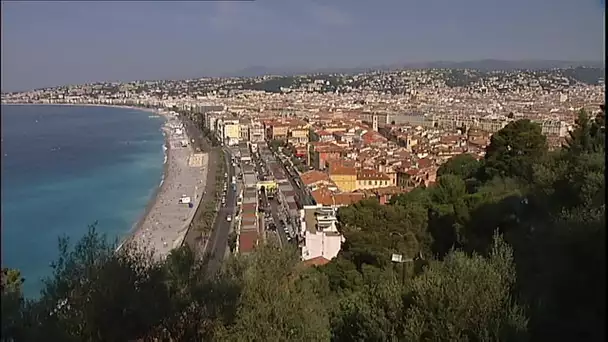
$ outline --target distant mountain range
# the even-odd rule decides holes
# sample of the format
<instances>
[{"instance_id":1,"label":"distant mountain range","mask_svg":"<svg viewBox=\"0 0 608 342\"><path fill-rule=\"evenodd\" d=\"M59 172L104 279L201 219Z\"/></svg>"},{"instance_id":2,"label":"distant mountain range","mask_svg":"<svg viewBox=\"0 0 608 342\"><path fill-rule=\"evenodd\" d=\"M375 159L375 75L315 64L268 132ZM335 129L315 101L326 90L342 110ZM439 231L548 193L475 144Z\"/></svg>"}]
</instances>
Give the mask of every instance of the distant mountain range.
<instances>
[{"instance_id":1,"label":"distant mountain range","mask_svg":"<svg viewBox=\"0 0 608 342\"><path fill-rule=\"evenodd\" d=\"M365 67L347 68L326 68L322 69L302 68L275 68L260 66L253 66L234 72L221 75L223 77L255 77L267 75L288 76L300 74L323 73L336 73L349 74L375 70L412 69L429 69L433 68L452 69L476 69L485 71L498 70L509 70L526 69L530 70L539 69L564 68L582 66L603 68L606 64L602 61L570 61L548 60L533 60L511 61L491 59L486 59L482 60L457 62L441 61L387 65Z\"/></svg>"}]
</instances>

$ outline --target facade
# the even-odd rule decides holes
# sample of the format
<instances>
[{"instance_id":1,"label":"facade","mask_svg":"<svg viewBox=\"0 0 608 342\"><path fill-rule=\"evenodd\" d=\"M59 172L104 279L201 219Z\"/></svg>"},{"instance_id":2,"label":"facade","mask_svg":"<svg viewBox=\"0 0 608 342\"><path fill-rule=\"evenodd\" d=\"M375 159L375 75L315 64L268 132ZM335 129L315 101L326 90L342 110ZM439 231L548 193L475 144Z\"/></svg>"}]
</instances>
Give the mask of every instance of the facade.
<instances>
[{"instance_id":1,"label":"facade","mask_svg":"<svg viewBox=\"0 0 608 342\"><path fill-rule=\"evenodd\" d=\"M372 170L362 170L357 173L356 180L356 189L359 190L373 189L378 188L391 186L392 182L389 176L383 173Z\"/></svg>"},{"instance_id":2,"label":"facade","mask_svg":"<svg viewBox=\"0 0 608 342\"><path fill-rule=\"evenodd\" d=\"M510 121L502 119L500 118L491 117L487 118L484 118L480 119L478 124L475 126L483 131L491 133L495 133L497 132L506 126L509 122Z\"/></svg>"},{"instance_id":3,"label":"facade","mask_svg":"<svg viewBox=\"0 0 608 342\"><path fill-rule=\"evenodd\" d=\"M357 170L353 167L346 167L339 165L330 165L329 174L331 180L336 186L340 191L347 192L351 192L357 189Z\"/></svg>"},{"instance_id":4,"label":"facade","mask_svg":"<svg viewBox=\"0 0 608 342\"><path fill-rule=\"evenodd\" d=\"M240 132L239 141L244 142L249 141L250 131L249 133L250 127L250 123L247 121L244 120L240 122Z\"/></svg>"},{"instance_id":5,"label":"facade","mask_svg":"<svg viewBox=\"0 0 608 342\"><path fill-rule=\"evenodd\" d=\"M390 122L395 122L395 124L404 125L409 125L414 127L418 126L425 127L432 127L435 125L435 121L432 116L423 115L421 114L412 113L408 114L404 113L402 114L396 114L390 116Z\"/></svg>"},{"instance_id":6,"label":"facade","mask_svg":"<svg viewBox=\"0 0 608 342\"><path fill-rule=\"evenodd\" d=\"M566 122L558 120L554 120L548 119L550 120L545 120L540 123L543 134L547 136L560 137L565 137L568 132L568 126Z\"/></svg>"},{"instance_id":7,"label":"facade","mask_svg":"<svg viewBox=\"0 0 608 342\"><path fill-rule=\"evenodd\" d=\"M276 140L287 139L289 130L289 127L286 125L281 125L273 124L270 128L270 139L272 140Z\"/></svg>"},{"instance_id":8,"label":"facade","mask_svg":"<svg viewBox=\"0 0 608 342\"><path fill-rule=\"evenodd\" d=\"M322 257L327 260L331 260L337 256L345 239L339 232L336 226L337 221L336 212L336 207L317 205L305 206L299 211L301 226L301 233L305 239L302 248L302 260L309 260Z\"/></svg>"},{"instance_id":9,"label":"facade","mask_svg":"<svg viewBox=\"0 0 608 342\"><path fill-rule=\"evenodd\" d=\"M253 143L257 143L262 142L265 140L264 128L262 123L257 121L253 121L250 126L249 129L249 136L248 140Z\"/></svg>"},{"instance_id":10,"label":"facade","mask_svg":"<svg viewBox=\"0 0 608 342\"><path fill-rule=\"evenodd\" d=\"M222 120L222 130L221 141L230 146L239 144L240 134L240 124L238 120Z\"/></svg>"},{"instance_id":11,"label":"facade","mask_svg":"<svg viewBox=\"0 0 608 342\"><path fill-rule=\"evenodd\" d=\"M289 134L289 142L295 145L308 143L309 139L309 129L305 128L295 128L297 129L292 129Z\"/></svg>"}]
</instances>

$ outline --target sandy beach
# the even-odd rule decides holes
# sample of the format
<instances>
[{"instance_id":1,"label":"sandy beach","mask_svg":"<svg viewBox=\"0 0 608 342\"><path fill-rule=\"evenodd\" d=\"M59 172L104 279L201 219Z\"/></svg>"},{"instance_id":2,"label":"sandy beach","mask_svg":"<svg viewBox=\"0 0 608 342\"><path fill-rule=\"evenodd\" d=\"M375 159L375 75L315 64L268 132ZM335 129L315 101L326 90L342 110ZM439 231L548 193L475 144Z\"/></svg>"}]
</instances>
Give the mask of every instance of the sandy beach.
<instances>
[{"instance_id":1,"label":"sandy beach","mask_svg":"<svg viewBox=\"0 0 608 342\"><path fill-rule=\"evenodd\" d=\"M171 249L179 247L184 239L188 227L202 198L205 188L208 158L206 153L195 153L190 144L190 140L179 119L165 112L159 112L168 119L163 127L166 143L166 159L164 177L161 185L146 209L144 217L136 224L135 229L125 241L153 249L157 257L161 259L165 257ZM191 209L187 203L180 203L180 199L187 198L194 204Z\"/></svg>"},{"instance_id":2,"label":"sandy beach","mask_svg":"<svg viewBox=\"0 0 608 342\"><path fill-rule=\"evenodd\" d=\"M69 104L53 103L25 104L21 105L57 105L80 106L115 107L143 111L164 117L165 122L162 128L165 140L165 162L162 182L148 204L144 213L118 247L118 250L125 244L133 243L154 250L157 259L164 259L171 249L179 247L182 243L190 223L203 196L206 186L208 163L208 154L194 151L191 145L186 130L177 116L169 111L121 105L99 104ZM189 196L189 200L193 205L191 209L187 203L181 203L181 199ZM19 105L19 103L6 103L12 105Z\"/></svg>"}]
</instances>

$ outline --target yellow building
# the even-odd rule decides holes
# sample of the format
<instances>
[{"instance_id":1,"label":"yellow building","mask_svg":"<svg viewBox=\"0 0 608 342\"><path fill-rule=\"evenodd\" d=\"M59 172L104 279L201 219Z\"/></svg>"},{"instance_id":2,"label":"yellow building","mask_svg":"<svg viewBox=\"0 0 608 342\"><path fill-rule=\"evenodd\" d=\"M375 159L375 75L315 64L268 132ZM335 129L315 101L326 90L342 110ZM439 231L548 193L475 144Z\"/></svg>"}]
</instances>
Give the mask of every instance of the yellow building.
<instances>
[{"instance_id":1,"label":"yellow building","mask_svg":"<svg viewBox=\"0 0 608 342\"><path fill-rule=\"evenodd\" d=\"M391 186L392 182L389 176L383 173L372 170L363 170L358 172L356 178L357 186L356 184L357 190L362 190L379 188Z\"/></svg>"},{"instance_id":2,"label":"yellow building","mask_svg":"<svg viewBox=\"0 0 608 342\"><path fill-rule=\"evenodd\" d=\"M357 189L357 172L355 168L351 167L346 167L339 165L335 165L331 164L330 167L329 174L330 178L336 185L340 191L347 192L351 192Z\"/></svg>"}]
</instances>

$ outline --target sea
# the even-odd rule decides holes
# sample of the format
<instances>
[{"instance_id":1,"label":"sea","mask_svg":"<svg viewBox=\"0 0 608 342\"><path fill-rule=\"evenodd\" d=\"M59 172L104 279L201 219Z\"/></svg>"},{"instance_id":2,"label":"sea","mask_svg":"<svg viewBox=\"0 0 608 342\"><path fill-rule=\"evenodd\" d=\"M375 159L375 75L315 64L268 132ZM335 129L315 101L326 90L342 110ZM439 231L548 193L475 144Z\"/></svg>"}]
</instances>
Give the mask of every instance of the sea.
<instances>
[{"instance_id":1,"label":"sea","mask_svg":"<svg viewBox=\"0 0 608 342\"><path fill-rule=\"evenodd\" d=\"M25 297L37 298L43 285L42 279L52 275L51 263L58 258L58 242L60 237L69 237L71 246L81 238L92 224L112 242L123 239L143 215L148 204L162 180L165 159L164 140L161 129L164 119L151 113L139 110L111 107L44 105L1 105L1 161L1 257L2 267L18 268L25 279L23 288Z\"/></svg>"}]
</instances>

